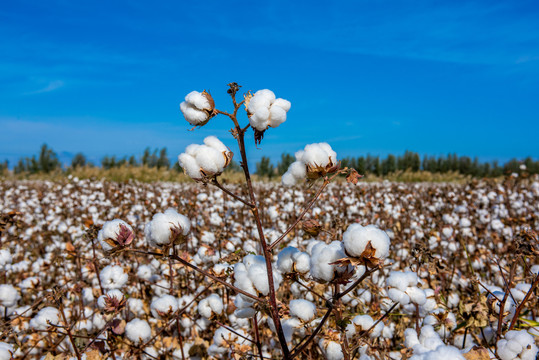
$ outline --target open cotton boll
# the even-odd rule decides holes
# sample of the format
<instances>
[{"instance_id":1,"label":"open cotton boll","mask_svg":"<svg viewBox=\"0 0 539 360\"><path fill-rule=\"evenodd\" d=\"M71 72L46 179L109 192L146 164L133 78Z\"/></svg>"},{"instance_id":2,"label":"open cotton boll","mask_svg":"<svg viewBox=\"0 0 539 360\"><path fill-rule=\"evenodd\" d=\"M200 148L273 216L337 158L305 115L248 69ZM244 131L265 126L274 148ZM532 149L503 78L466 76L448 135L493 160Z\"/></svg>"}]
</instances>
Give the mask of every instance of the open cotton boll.
<instances>
[{"instance_id":1,"label":"open cotton boll","mask_svg":"<svg viewBox=\"0 0 539 360\"><path fill-rule=\"evenodd\" d=\"M346 334L348 338L351 338L358 333L369 330L375 323L371 316L367 315L358 315L352 319L350 324L347 325L346 330ZM384 328L383 322L380 322L370 331L369 336L372 338L376 338L380 336Z\"/></svg>"},{"instance_id":2,"label":"open cotton boll","mask_svg":"<svg viewBox=\"0 0 539 360\"><path fill-rule=\"evenodd\" d=\"M216 294L212 294L199 302L198 307L198 312L204 317L209 319L213 313L220 315L223 310L223 303L220 297Z\"/></svg>"},{"instance_id":3,"label":"open cotton boll","mask_svg":"<svg viewBox=\"0 0 539 360\"><path fill-rule=\"evenodd\" d=\"M167 294L157 298L152 301L150 306L153 317L159 319L170 316L175 313L178 309L178 303L177 298L171 295Z\"/></svg>"},{"instance_id":4,"label":"open cotton boll","mask_svg":"<svg viewBox=\"0 0 539 360\"><path fill-rule=\"evenodd\" d=\"M300 251L296 248L291 246L288 246L281 250L278 255L277 262L277 268L283 273L288 273L292 272L293 268L294 260L293 262L292 255Z\"/></svg>"},{"instance_id":5,"label":"open cotton boll","mask_svg":"<svg viewBox=\"0 0 539 360\"><path fill-rule=\"evenodd\" d=\"M311 302L307 300L301 299L291 301L289 306L290 310L290 315L298 318L305 322L309 322L315 318L316 312L316 306Z\"/></svg>"},{"instance_id":6,"label":"open cotton boll","mask_svg":"<svg viewBox=\"0 0 539 360\"><path fill-rule=\"evenodd\" d=\"M215 115L214 110L215 106L214 101L210 94L205 91L201 93L197 91L193 91L185 96L185 101L180 104L180 109L187 121L191 124L197 126L204 125L211 117Z\"/></svg>"},{"instance_id":7,"label":"open cotton boll","mask_svg":"<svg viewBox=\"0 0 539 360\"><path fill-rule=\"evenodd\" d=\"M5 267L6 265L11 264L12 260L12 257L10 251L7 249L0 249L0 269L6 268Z\"/></svg>"},{"instance_id":8,"label":"open cotton boll","mask_svg":"<svg viewBox=\"0 0 539 360\"><path fill-rule=\"evenodd\" d=\"M364 227L359 224L351 224L343 235L343 243L346 253L351 256L358 257L362 255L369 243L375 250L374 258L383 259L389 255L390 240L388 235L377 227L373 225L369 225Z\"/></svg>"},{"instance_id":9,"label":"open cotton boll","mask_svg":"<svg viewBox=\"0 0 539 360\"><path fill-rule=\"evenodd\" d=\"M205 112L198 109L193 105L183 101L180 105L180 109L184 116L187 121L192 125L203 125L209 119L209 115Z\"/></svg>"},{"instance_id":10,"label":"open cotton boll","mask_svg":"<svg viewBox=\"0 0 539 360\"><path fill-rule=\"evenodd\" d=\"M147 342L152 336L151 332L151 328L147 321L141 319L135 318L127 323L125 327L125 334L128 339L132 341L134 345L138 345Z\"/></svg>"},{"instance_id":11,"label":"open cotton boll","mask_svg":"<svg viewBox=\"0 0 539 360\"><path fill-rule=\"evenodd\" d=\"M123 245L121 246L129 245L134 238L133 231L132 227L124 221L120 219L113 219L115 220L104 222L102 229L98 233L97 239L104 251L109 251L118 246Z\"/></svg>"},{"instance_id":12,"label":"open cotton boll","mask_svg":"<svg viewBox=\"0 0 539 360\"><path fill-rule=\"evenodd\" d=\"M286 117L287 115L285 110L279 106L274 104L270 107L269 112L269 126L275 128L279 126L281 124L286 121Z\"/></svg>"},{"instance_id":13,"label":"open cotton boll","mask_svg":"<svg viewBox=\"0 0 539 360\"><path fill-rule=\"evenodd\" d=\"M211 147L207 146L201 146L198 150L196 154L195 159L197 163L205 172L214 174L222 172L224 168L226 160L223 153Z\"/></svg>"},{"instance_id":14,"label":"open cotton boll","mask_svg":"<svg viewBox=\"0 0 539 360\"><path fill-rule=\"evenodd\" d=\"M281 181L283 185L288 187L293 186L297 184L298 180L292 173L288 172L286 172L286 173L282 175Z\"/></svg>"},{"instance_id":15,"label":"open cotton boll","mask_svg":"<svg viewBox=\"0 0 539 360\"><path fill-rule=\"evenodd\" d=\"M320 146L317 142L316 144L312 144L306 145L302 156L301 157L301 161L307 165L313 167L319 166L324 168L330 162L330 158L326 151Z\"/></svg>"},{"instance_id":16,"label":"open cotton boll","mask_svg":"<svg viewBox=\"0 0 539 360\"><path fill-rule=\"evenodd\" d=\"M58 309L51 307L45 307L40 310L30 321L29 326L34 329L39 330L46 330L52 325L58 325L59 321L59 317L60 315Z\"/></svg>"},{"instance_id":17,"label":"open cotton boll","mask_svg":"<svg viewBox=\"0 0 539 360\"><path fill-rule=\"evenodd\" d=\"M197 179L202 178L202 174L200 172L200 167L197 162L195 158L191 155L186 153L181 153L178 158L178 161L181 167L185 172L187 175L193 179Z\"/></svg>"},{"instance_id":18,"label":"open cotton boll","mask_svg":"<svg viewBox=\"0 0 539 360\"><path fill-rule=\"evenodd\" d=\"M286 112L290 111L291 105L290 101L280 98L277 99L275 99L275 100L272 104L272 108L275 106L279 107L285 111Z\"/></svg>"},{"instance_id":19,"label":"open cotton boll","mask_svg":"<svg viewBox=\"0 0 539 360\"><path fill-rule=\"evenodd\" d=\"M503 360L508 360L512 359L519 360L535 360L539 350L534 340L533 336L528 333L524 330L516 331L518 330L512 330L505 333L505 338L498 341L497 344L498 355Z\"/></svg>"},{"instance_id":20,"label":"open cotton boll","mask_svg":"<svg viewBox=\"0 0 539 360\"><path fill-rule=\"evenodd\" d=\"M207 97L203 95L204 94L197 91L193 91L186 95L185 100L185 101L198 109L203 110L210 110L211 108L210 102Z\"/></svg>"},{"instance_id":21,"label":"open cotton boll","mask_svg":"<svg viewBox=\"0 0 539 360\"><path fill-rule=\"evenodd\" d=\"M344 359L344 355L343 355L341 346L339 343L322 338L319 342L319 345L323 352L327 360L340 360Z\"/></svg>"},{"instance_id":22,"label":"open cotton boll","mask_svg":"<svg viewBox=\"0 0 539 360\"><path fill-rule=\"evenodd\" d=\"M336 274L341 273L347 270L348 266L330 265L330 264L342 258L347 257L342 246L342 242L335 241L327 245L324 243L317 243L312 249L312 254L310 260L310 274L315 280L323 282L329 282L333 280Z\"/></svg>"},{"instance_id":23,"label":"open cotton boll","mask_svg":"<svg viewBox=\"0 0 539 360\"><path fill-rule=\"evenodd\" d=\"M190 232L191 226L189 219L183 215L179 214L175 209L169 208L163 213L159 213L155 214L145 230L146 239L151 246L160 246L169 245L174 242L180 241L184 237Z\"/></svg>"},{"instance_id":24,"label":"open cotton boll","mask_svg":"<svg viewBox=\"0 0 539 360\"><path fill-rule=\"evenodd\" d=\"M102 269L99 276L100 276L101 283L104 289L118 289L122 287L126 284L128 279L128 275L121 266L113 265L109 265Z\"/></svg>"},{"instance_id":25,"label":"open cotton boll","mask_svg":"<svg viewBox=\"0 0 539 360\"><path fill-rule=\"evenodd\" d=\"M4 342L0 342L0 360L10 360L15 352L13 346L13 345Z\"/></svg>"},{"instance_id":26,"label":"open cotton boll","mask_svg":"<svg viewBox=\"0 0 539 360\"><path fill-rule=\"evenodd\" d=\"M6 308L12 307L16 306L21 297L17 289L11 285L7 284L2 284L4 285L0 285L0 305L4 306Z\"/></svg>"},{"instance_id":27,"label":"open cotton boll","mask_svg":"<svg viewBox=\"0 0 539 360\"><path fill-rule=\"evenodd\" d=\"M124 295L120 290L116 289L113 289L109 290L104 294L100 296L97 300L97 304L99 308L104 309L106 308L108 303L113 303L118 304L124 299Z\"/></svg>"},{"instance_id":28,"label":"open cotton boll","mask_svg":"<svg viewBox=\"0 0 539 360\"><path fill-rule=\"evenodd\" d=\"M217 137L213 136L209 136L204 139L204 144L222 153L223 152L228 152L229 150Z\"/></svg>"}]
</instances>

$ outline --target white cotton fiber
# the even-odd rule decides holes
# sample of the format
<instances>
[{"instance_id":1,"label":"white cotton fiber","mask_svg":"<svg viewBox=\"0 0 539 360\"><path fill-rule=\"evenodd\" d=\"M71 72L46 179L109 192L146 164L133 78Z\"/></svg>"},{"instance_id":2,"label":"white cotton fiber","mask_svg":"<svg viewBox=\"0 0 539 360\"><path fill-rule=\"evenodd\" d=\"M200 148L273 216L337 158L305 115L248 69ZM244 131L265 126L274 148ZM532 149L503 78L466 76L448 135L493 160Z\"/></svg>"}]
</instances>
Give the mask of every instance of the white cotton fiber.
<instances>
[{"instance_id":1,"label":"white cotton fiber","mask_svg":"<svg viewBox=\"0 0 539 360\"><path fill-rule=\"evenodd\" d=\"M343 235L343 244L346 252L351 256L357 257L361 255L369 242L374 249L376 249L375 256L377 259L385 259L389 254L390 239L386 233L373 225L369 225L364 227L358 224L351 224Z\"/></svg>"},{"instance_id":2,"label":"white cotton fiber","mask_svg":"<svg viewBox=\"0 0 539 360\"><path fill-rule=\"evenodd\" d=\"M307 300L301 299L292 300L289 307L290 309L290 315L298 318L305 322L310 322L315 318L316 312L316 306L311 302Z\"/></svg>"},{"instance_id":3,"label":"white cotton fiber","mask_svg":"<svg viewBox=\"0 0 539 360\"><path fill-rule=\"evenodd\" d=\"M97 239L104 251L108 251L113 249L113 246L112 246L104 240L109 239L116 240L121 230L119 225L125 226L129 231L133 231L132 227L124 221L120 219L113 219L115 220L105 222L102 227L102 228L98 233Z\"/></svg>"},{"instance_id":4,"label":"white cotton fiber","mask_svg":"<svg viewBox=\"0 0 539 360\"><path fill-rule=\"evenodd\" d=\"M160 297L153 299L150 306L151 312L154 318L160 319L163 317L169 316L175 313L178 309L178 303L177 298L171 295L167 294Z\"/></svg>"},{"instance_id":5,"label":"white cotton fiber","mask_svg":"<svg viewBox=\"0 0 539 360\"><path fill-rule=\"evenodd\" d=\"M291 105L289 101L282 99L276 99L275 94L271 91L266 89L257 91L251 98L247 107L247 111L249 116L249 124L255 129L259 131L264 131L269 127L275 128L286 121L287 113Z\"/></svg>"},{"instance_id":6,"label":"white cotton fiber","mask_svg":"<svg viewBox=\"0 0 539 360\"><path fill-rule=\"evenodd\" d=\"M218 137L213 136L209 136L204 139L204 144L220 152L226 152L230 150L217 138Z\"/></svg>"},{"instance_id":7,"label":"white cotton fiber","mask_svg":"<svg viewBox=\"0 0 539 360\"><path fill-rule=\"evenodd\" d=\"M16 306L21 297L17 289L11 285L7 284L4 284L0 285L0 305L1 305L7 308Z\"/></svg>"},{"instance_id":8,"label":"white cotton fiber","mask_svg":"<svg viewBox=\"0 0 539 360\"><path fill-rule=\"evenodd\" d=\"M125 333L126 337L130 340L136 345L138 345L147 342L152 336L151 332L151 328L149 324L144 320L139 319L135 318L126 324L125 329Z\"/></svg>"},{"instance_id":9,"label":"white cotton fiber","mask_svg":"<svg viewBox=\"0 0 539 360\"><path fill-rule=\"evenodd\" d=\"M328 282L334 279L336 273L344 272L347 268L347 266L329 265L339 259L346 257L341 242L335 241L327 245L324 243L320 243L314 246L312 250L312 254L310 260L310 274L315 280L323 282Z\"/></svg>"},{"instance_id":10,"label":"white cotton fiber","mask_svg":"<svg viewBox=\"0 0 539 360\"><path fill-rule=\"evenodd\" d=\"M179 163L182 168L188 176L194 179L200 178L201 177L200 168L196 160L193 156L186 153L183 153L178 156Z\"/></svg>"},{"instance_id":11,"label":"white cotton fiber","mask_svg":"<svg viewBox=\"0 0 539 360\"><path fill-rule=\"evenodd\" d=\"M210 136L204 139L204 145L192 144L186 147L185 152L179 155L178 159L180 165L188 176L195 180L202 180L205 176L209 178L221 174L233 155L223 143L214 136Z\"/></svg>"},{"instance_id":12,"label":"white cotton fiber","mask_svg":"<svg viewBox=\"0 0 539 360\"><path fill-rule=\"evenodd\" d=\"M31 328L38 330L46 330L52 325L58 325L59 321L59 317L60 315L58 309L51 307L45 307L38 312L35 317L31 319L29 324Z\"/></svg>"},{"instance_id":13,"label":"white cotton fiber","mask_svg":"<svg viewBox=\"0 0 539 360\"><path fill-rule=\"evenodd\" d=\"M211 107L210 108L210 103L206 97L201 93L197 91L192 91L185 97L185 101L200 110L204 110L205 109L209 110Z\"/></svg>"},{"instance_id":14,"label":"white cotton fiber","mask_svg":"<svg viewBox=\"0 0 539 360\"><path fill-rule=\"evenodd\" d=\"M179 214L175 209L169 208L163 213L158 213L154 215L151 222L146 225L145 231L146 239L151 246L159 246L168 245L175 239L172 239L172 228L181 229L181 235L185 236L190 232L191 226L189 219L183 215Z\"/></svg>"}]
</instances>

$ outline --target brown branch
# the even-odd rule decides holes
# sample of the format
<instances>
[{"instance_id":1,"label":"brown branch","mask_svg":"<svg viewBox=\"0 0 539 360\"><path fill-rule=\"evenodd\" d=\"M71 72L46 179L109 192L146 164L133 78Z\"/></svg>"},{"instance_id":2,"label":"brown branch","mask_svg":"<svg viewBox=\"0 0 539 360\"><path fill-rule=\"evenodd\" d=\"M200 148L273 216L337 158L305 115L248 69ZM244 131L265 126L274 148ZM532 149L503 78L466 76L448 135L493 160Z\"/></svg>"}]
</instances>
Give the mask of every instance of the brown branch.
<instances>
[{"instance_id":1,"label":"brown branch","mask_svg":"<svg viewBox=\"0 0 539 360\"><path fill-rule=\"evenodd\" d=\"M245 205L251 208L252 208L255 206L251 203L250 203L239 196L233 193L222 185L217 179L218 178L215 178L209 183L217 187L227 194L234 198L235 199L241 202Z\"/></svg>"},{"instance_id":2,"label":"brown branch","mask_svg":"<svg viewBox=\"0 0 539 360\"><path fill-rule=\"evenodd\" d=\"M539 275L537 275L529 290L522 301L518 306L515 311L515 313L510 324L508 331L512 330L515 325L520 313L523 309L524 305L531 295L536 287L538 286L539 282Z\"/></svg>"}]
</instances>

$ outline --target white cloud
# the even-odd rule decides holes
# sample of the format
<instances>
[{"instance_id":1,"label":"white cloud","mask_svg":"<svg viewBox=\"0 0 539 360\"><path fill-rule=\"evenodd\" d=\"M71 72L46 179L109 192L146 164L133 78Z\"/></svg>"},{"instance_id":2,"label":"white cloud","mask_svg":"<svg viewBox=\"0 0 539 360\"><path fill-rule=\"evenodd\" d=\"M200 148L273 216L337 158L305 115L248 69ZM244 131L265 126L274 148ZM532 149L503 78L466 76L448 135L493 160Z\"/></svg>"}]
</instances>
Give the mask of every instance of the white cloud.
<instances>
[{"instance_id":1,"label":"white cloud","mask_svg":"<svg viewBox=\"0 0 539 360\"><path fill-rule=\"evenodd\" d=\"M60 88L64 86L64 82L60 80L49 81L48 85L40 89L34 91L26 92L25 95L31 95L51 92Z\"/></svg>"}]
</instances>

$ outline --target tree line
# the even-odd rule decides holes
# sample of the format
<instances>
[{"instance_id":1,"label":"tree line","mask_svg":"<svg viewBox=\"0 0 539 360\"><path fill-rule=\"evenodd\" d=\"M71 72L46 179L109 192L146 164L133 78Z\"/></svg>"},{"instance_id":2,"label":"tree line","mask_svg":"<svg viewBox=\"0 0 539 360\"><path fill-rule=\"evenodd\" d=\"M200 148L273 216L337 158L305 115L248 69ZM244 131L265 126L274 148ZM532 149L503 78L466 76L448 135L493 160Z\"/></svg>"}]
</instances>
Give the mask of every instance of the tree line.
<instances>
[{"instance_id":1,"label":"tree line","mask_svg":"<svg viewBox=\"0 0 539 360\"><path fill-rule=\"evenodd\" d=\"M473 158L451 154L444 156L425 156L421 158L419 154L411 151L406 151L403 155L397 156L390 154L383 158L369 154L357 157L346 157L341 160L341 166L355 168L360 174L382 176L399 171L427 171L433 173L443 173L454 172L475 177L495 177L514 172L518 173L524 170L531 174L539 174L539 161L534 161L530 156L522 160L513 159L501 165L498 161L486 162L481 162L477 157ZM182 170L176 160L172 165L166 147L152 150L148 146L139 158L133 155L119 158L115 156L106 156L102 158L100 166L104 169L108 169L120 167L138 167L143 166L152 168ZM38 154L31 157L20 158L13 168L14 173L47 173L63 168L56 153L47 145L43 143ZM263 156L256 164L255 174L271 178L280 176L286 172L290 164L295 161L295 156L284 152L275 165L269 157ZM78 153L72 158L69 168L73 169L87 166L91 167L96 166L82 153ZM226 170L234 172L241 171L240 165L233 161ZM0 162L0 172L3 172L9 168L9 164L7 160Z\"/></svg>"}]
</instances>

